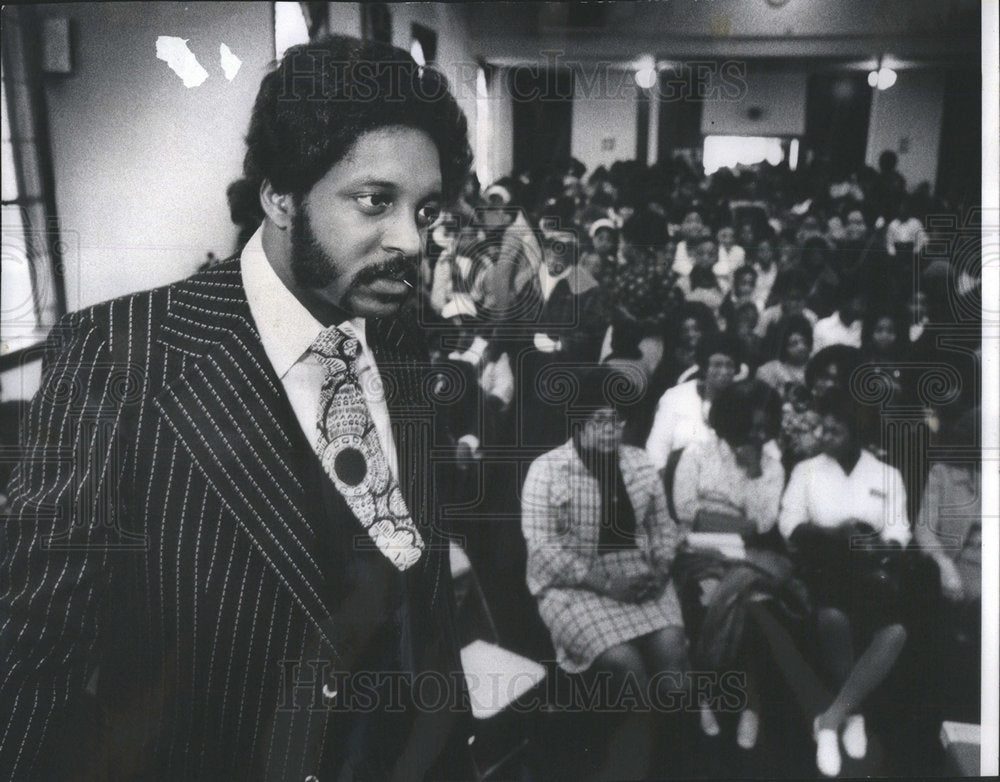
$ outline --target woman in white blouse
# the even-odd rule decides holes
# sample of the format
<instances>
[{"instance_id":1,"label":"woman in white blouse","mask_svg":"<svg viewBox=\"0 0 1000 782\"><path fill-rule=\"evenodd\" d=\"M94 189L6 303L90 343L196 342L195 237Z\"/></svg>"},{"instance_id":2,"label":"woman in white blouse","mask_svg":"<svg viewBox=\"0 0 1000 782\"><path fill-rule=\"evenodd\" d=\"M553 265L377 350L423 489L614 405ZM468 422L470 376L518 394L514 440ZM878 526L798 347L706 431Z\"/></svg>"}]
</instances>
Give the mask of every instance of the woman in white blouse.
<instances>
[{"instance_id":1,"label":"woman in white blouse","mask_svg":"<svg viewBox=\"0 0 1000 782\"><path fill-rule=\"evenodd\" d=\"M692 443L712 438L708 418L712 401L721 391L732 383L740 366L741 345L734 337L723 334L714 334L703 339L698 350L698 377L670 388L659 400L651 430L646 443L646 452L657 471L664 469L672 453Z\"/></svg>"},{"instance_id":2,"label":"woman in white blouse","mask_svg":"<svg viewBox=\"0 0 1000 782\"><path fill-rule=\"evenodd\" d=\"M844 749L853 759L866 756L867 738L860 709L868 695L888 677L905 645L906 631L899 617L900 591L885 561L908 544L911 535L906 509L906 493L901 474L862 449L859 428L860 410L846 390L834 389L816 401L821 420L822 453L795 466L782 501L778 527L795 555L813 568L812 589L817 609L817 632L829 675L841 685L831 705L814 720L818 769L827 776L836 776L842 766L837 732L842 728ZM867 644L860 656L854 657L855 639Z\"/></svg>"}]
</instances>

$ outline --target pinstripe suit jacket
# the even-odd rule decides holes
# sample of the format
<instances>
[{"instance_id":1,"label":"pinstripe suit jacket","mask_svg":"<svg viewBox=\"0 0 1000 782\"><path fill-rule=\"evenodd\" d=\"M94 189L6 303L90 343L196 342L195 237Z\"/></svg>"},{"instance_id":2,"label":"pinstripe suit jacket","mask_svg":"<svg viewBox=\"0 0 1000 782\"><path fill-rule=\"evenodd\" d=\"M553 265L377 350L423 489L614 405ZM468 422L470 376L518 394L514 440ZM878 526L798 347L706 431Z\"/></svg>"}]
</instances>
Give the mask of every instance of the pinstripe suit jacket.
<instances>
[{"instance_id":1,"label":"pinstripe suit jacket","mask_svg":"<svg viewBox=\"0 0 1000 782\"><path fill-rule=\"evenodd\" d=\"M355 671L359 663L355 632L366 607L330 581L339 574L321 559L325 529L314 457L262 348L242 286L237 260L170 286L106 303L66 317L50 338L42 385L22 424L23 457L12 480L10 513L4 522L0 599L2 663L0 768L6 778L257 778L302 778L331 771L330 758L342 756L353 713L336 709L336 698L312 698L320 686L336 690L327 674ZM401 487L429 544L423 560L404 575L418 621L434 640L437 668L459 671L446 549L431 521L436 504L428 461L429 404L416 332L388 319L370 326L369 341L380 365L399 452ZM464 685L458 685L452 718L425 729L424 745L445 744L438 761L461 768L467 758ZM334 522L357 525L343 501L342 506Z\"/></svg>"}]
</instances>

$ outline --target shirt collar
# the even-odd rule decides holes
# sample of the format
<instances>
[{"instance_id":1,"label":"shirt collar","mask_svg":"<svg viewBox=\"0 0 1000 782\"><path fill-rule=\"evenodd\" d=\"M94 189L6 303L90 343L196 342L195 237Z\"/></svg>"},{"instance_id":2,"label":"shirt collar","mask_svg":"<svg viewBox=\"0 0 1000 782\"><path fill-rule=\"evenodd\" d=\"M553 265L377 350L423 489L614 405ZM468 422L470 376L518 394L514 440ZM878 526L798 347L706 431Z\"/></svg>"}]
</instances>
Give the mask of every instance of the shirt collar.
<instances>
[{"instance_id":1,"label":"shirt collar","mask_svg":"<svg viewBox=\"0 0 1000 782\"><path fill-rule=\"evenodd\" d=\"M248 241L241 254L241 275L251 314L258 330L264 350L278 377L282 379L303 356L325 327L306 309L280 279L267 258L262 245L262 225ZM365 338L365 322L363 318L357 318L337 325L343 330L359 339L363 350L367 349Z\"/></svg>"}]
</instances>

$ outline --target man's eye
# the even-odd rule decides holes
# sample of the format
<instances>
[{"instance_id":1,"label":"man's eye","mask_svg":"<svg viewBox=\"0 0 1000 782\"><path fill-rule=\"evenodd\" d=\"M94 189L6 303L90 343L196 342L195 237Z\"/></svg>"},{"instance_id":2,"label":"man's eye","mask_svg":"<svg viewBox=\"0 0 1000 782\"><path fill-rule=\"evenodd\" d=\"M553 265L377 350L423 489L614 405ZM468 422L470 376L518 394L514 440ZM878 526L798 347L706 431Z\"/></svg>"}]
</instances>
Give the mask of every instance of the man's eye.
<instances>
[{"instance_id":1,"label":"man's eye","mask_svg":"<svg viewBox=\"0 0 1000 782\"><path fill-rule=\"evenodd\" d=\"M431 225L440 217L441 211L439 207L431 205L427 205L420 208L417 213L417 221L421 227L427 227Z\"/></svg>"},{"instance_id":2,"label":"man's eye","mask_svg":"<svg viewBox=\"0 0 1000 782\"><path fill-rule=\"evenodd\" d=\"M356 200L364 209L376 212L383 210L391 204L391 199L386 195L378 193L370 193L356 196Z\"/></svg>"}]
</instances>

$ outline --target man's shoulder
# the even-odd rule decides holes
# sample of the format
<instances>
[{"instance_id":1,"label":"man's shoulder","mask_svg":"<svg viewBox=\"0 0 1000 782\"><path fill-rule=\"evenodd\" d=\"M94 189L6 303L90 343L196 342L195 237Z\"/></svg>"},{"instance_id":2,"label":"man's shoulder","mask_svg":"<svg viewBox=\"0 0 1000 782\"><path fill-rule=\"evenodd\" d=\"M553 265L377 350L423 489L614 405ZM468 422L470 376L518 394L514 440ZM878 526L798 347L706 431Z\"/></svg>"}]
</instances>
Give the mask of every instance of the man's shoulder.
<instances>
[{"instance_id":1,"label":"man's shoulder","mask_svg":"<svg viewBox=\"0 0 1000 782\"><path fill-rule=\"evenodd\" d=\"M215 308L233 301L246 300L243 292L238 258L233 258L180 280L154 288L122 295L67 314L53 328L52 339L57 340L85 328L98 330L108 342L109 350L113 355L137 339L154 339L158 328L175 308L175 302L185 302L192 310L192 316L200 308L209 313ZM204 325L211 326L210 319L206 317ZM189 317L178 312L178 317Z\"/></svg>"},{"instance_id":2,"label":"man's shoulder","mask_svg":"<svg viewBox=\"0 0 1000 782\"><path fill-rule=\"evenodd\" d=\"M100 324L106 323L120 311L134 311L138 308L153 311L164 309L169 302L178 295L194 294L211 297L213 290L220 292L225 291L231 293L242 286L238 256L179 280L157 287L126 294L94 304L70 314L72 318L90 320Z\"/></svg>"}]
</instances>

